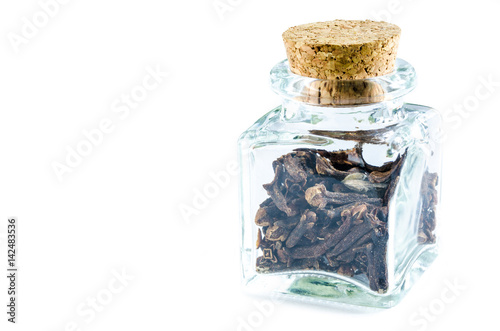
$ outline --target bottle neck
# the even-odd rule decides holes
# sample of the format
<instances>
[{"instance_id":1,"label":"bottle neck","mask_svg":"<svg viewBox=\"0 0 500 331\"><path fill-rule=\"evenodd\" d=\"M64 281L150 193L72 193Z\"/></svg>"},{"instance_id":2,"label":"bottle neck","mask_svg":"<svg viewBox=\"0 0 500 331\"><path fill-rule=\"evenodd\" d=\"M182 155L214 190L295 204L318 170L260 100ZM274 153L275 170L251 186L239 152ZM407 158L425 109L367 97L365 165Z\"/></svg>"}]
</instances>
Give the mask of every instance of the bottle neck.
<instances>
[{"instance_id":1,"label":"bottle neck","mask_svg":"<svg viewBox=\"0 0 500 331\"><path fill-rule=\"evenodd\" d=\"M283 99L283 104L281 118L286 121L313 122L324 124L328 123L331 129L339 128L343 130L354 129L352 130L373 129L397 123L406 117L403 105L403 97L414 89L416 85L416 74L414 68L407 62L401 59L397 59L394 71L387 75L367 79L353 80L322 80L297 75L292 73L286 60L277 64L271 71L271 87Z\"/></svg>"},{"instance_id":2,"label":"bottle neck","mask_svg":"<svg viewBox=\"0 0 500 331\"><path fill-rule=\"evenodd\" d=\"M371 130L378 129L399 123L406 118L406 113L403 106L403 99L399 98L394 100L370 104L351 106L324 106L314 105L291 99L282 99L281 120L288 122L295 122L312 123L330 130L357 131L355 130Z\"/></svg>"}]
</instances>

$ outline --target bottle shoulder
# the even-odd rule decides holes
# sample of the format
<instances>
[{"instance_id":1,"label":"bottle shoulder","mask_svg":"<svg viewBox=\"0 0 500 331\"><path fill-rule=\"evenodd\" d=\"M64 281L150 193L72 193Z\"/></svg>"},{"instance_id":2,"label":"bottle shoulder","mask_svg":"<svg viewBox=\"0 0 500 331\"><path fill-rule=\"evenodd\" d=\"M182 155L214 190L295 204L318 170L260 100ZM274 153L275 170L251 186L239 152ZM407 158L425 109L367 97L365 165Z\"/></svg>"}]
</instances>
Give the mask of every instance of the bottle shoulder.
<instances>
[{"instance_id":1,"label":"bottle shoulder","mask_svg":"<svg viewBox=\"0 0 500 331\"><path fill-rule=\"evenodd\" d=\"M353 137L360 136L367 136L375 141L389 140L397 136L413 137L417 139L422 139L440 128L442 121L440 113L434 108L421 105L404 103L400 108L390 110L375 106L352 108L348 111L344 109L328 109L327 111L311 112L298 109L290 109L279 106L264 115L240 136L239 141L250 143L255 140L261 143L268 141L272 143L289 139L295 141L302 139L317 141L324 143L325 134L331 137L345 134Z\"/></svg>"},{"instance_id":2,"label":"bottle shoulder","mask_svg":"<svg viewBox=\"0 0 500 331\"><path fill-rule=\"evenodd\" d=\"M241 134L239 138L239 143L245 140L249 140L257 138L259 136L265 136L269 133L277 132L285 129L285 122L282 122L280 118L281 117L282 105L276 107L261 117L245 131Z\"/></svg>"},{"instance_id":3,"label":"bottle shoulder","mask_svg":"<svg viewBox=\"0 0 500 331\"><path fill-rule=\"evenodd\" d=\"M414 118L424 122L427 121L437 122L437 124L442 124L442 118L441 114L437 109L427 106L409 103L405 103L404 105L406 112L414 114Z\"/></svg>"}]
</instances>

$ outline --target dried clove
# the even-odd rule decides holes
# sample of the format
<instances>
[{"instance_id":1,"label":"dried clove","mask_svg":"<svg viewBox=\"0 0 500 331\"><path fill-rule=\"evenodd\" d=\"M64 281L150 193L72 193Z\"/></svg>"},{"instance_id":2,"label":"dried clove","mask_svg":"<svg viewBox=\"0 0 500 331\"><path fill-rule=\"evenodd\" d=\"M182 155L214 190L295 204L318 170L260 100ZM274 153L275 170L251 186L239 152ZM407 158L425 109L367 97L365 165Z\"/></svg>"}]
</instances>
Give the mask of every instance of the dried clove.
<instances>
[{"instance_id":1,"label":"dried clove","mask_svg":"<svg viewBox=\"0 0 500 331\"><path fill-rule=\"evenodd\" d=\"M372 230L372 226L369 222L365 221L364 223L354 226L346 237L343 238L331 251L326 253L327 257L336 256L342 253L351 247L361 238L366 234Z\"/></svg>"},{"instance_id":2,"label":"dried clove","mask_svg":"<svg viewBox=\"0 0 500 331\"><path fill-rule=\"evenodd\" d=\"M355 202L363 202L370 203L379 204L383 201L378 198L369 198L366 194L348 193L343 193L331 192L327 191L323 184L318 184L313 187L308 188L305 193L305 198L308 203L312 206L321 209L325 208L327 204L331 204L340 205Z\"/></svg>"},{"instance_id":3,"label":"dried clove","mask_svg":"<svg viewBox=\"0 0 500 331\"><path fill-rule=\"evenodd\" d=\"M343 179L350 174L346 171L339 170L334 167L329 159L325 158L318 154L316 154L316 170L318 174L323 175L331 176L337 179Z\"/></svg>"},{"instance_id":4,"label":"dried clove","mask_svg":"<svg viewBox=\"0 0 500 331\"><path fill-rule=\"evenodd\" d=\"M345 210L342 214L344 219L342 225L334 232L327 235L321 243L315 245L304 247L298 247L291 251L291 256L296 259L320 257L322 255L331 247L335 245L347 235L351 226L351 218L349 210Z\"/></svg>"},{"instance_id":5,"label":"dried clove","mask_svg":"<svg viewBox=\"0 0 500 331\"><path fill-rule=\"evenodd\" d=\"M367 180L369 177L362 173L352 173L345 177L345 178L342 182L345 186L354 191L361 193L365 193L376 190L385 189L387 188L387 184L375 183Z\"/></svg>"},{"instance_id":6,"label":"dried clove","mask_svg":"<svg viewBox=\"0 0 500 331\"><path fill-rule=\"evenodd\" d=\"M421 189L422 205L422 211L419 223L418 244L431 244L435 243L435 236L433 232L436 227L436 213L437 197L438 195L436 187L438 183L437 174L433 174L426 172L423 177Z\"/></svg>"},{"instance_id":7,"label":"dried clove","mask_svg":"<svg viewBox=\"0 0 500 331\"><path fill-rule=\"evenodd\" d=\"M286 242L286 247L290 248L296 245L305 233L312 228L317 220L316 214L312 211L306 210L302 216L299 222L292 231L289 236Z\"/></svg>"},{"instance_id":8,"label":"dried clove","mask_svg":"<svg viewBox=\"0 0 500 331\"><path fill-rule=\"evenodd\" d=\"M262 250L262 256L257 257L256 268L258 272L280 272L290 270L321 270L349 277L365 277L367 283L374 292L385 293L389 287L387 269L388 218L390 202L396 190L406 158L406 152L400 155L392 162L388 162L380 166L370 165L364 160L360 141L354 149L333 152L317 149L297 149L290 153L282 156L273 162L274 177L271 183L263 185L269 196L260 206L256 213L255 222L259 229L257 236L257 248ZM437 201L437 175L426 172L421 185L422 207L417 239L420 244L435 243L434 229L436 224L435 213ZM340 133L336 138L351 140L349 133Z\"/></svg>"},{"instance_id":9,"label":"dried clove","mask_svg":"<svg viewBox=\"0 0 500 331\"><path fill-rule=\"evenodd\" d=\"M287 237L290 232L284 225L285 224L279 224L277 223L270 227L269 227L265 233L265 237L267 240L274 241L282 241L286 240Z\"/></svg>"}]
</instances>

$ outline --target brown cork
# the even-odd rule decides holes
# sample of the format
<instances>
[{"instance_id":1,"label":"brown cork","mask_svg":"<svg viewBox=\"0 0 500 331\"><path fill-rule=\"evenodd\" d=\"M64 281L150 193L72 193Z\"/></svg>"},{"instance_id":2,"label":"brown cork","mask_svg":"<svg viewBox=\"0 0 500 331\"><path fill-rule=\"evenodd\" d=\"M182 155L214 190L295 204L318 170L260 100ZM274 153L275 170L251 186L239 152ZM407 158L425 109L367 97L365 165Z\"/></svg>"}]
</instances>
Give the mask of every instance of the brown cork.
<instances>
[{"instance_id":1,"label":"brown cork","mask_svg":"<svg viewBox=\"0 0 500 331\"><path fill-rule=\"evenodd\" d=\"M303 87L303 96L295 98L298 101L305 102L311 104L323 106L342 105L359 105L380 102L384 100L384 90L378 83L368 80L316 80Z\"/></svg>"},{"instance_id":2,"label":"brown cork","mask_svg":"<svg viewBox=\"0 0 500 331\"><path fill-rule=\"evenodd\" d=\"M347 20L336 20L327 22L311 23L290 28L284 33L283 37L291 70L293 73L303 76L321 79L341 79L345 80L362 79L384 75L393 72L401 30L398 26L386 22Z\"/></svg>"}]
</instances>

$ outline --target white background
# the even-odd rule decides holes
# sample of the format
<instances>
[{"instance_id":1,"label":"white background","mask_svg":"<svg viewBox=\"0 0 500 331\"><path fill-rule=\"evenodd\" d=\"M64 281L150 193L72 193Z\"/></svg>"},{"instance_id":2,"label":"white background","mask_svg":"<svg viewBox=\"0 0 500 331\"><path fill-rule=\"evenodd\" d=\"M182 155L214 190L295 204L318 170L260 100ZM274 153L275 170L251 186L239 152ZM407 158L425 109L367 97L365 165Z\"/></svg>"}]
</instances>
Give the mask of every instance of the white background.
<instances>
[{"instance_id":1,"label":"white background","mask_svg":"<svg viewBox=\"0 0 500 331\"><path fill-rule=\"evenodd\" d=\"M10 40L14 34L22 37L25 16L32 23L42 9L36 0L19 0L0 3L0 210L2 271L6 262L5 233L7 216L15 215L20 219L19 260L19 324L6 323L7 282L3 275L0 282L0 330L34 330L43 331L84 330L334 330L436 330L466 328L492 330L497 323L500 289L498 260L500 224L498 213L498 125L500 118L499 16L500 0L451 1L421 0L308 1L284 0L221 0L232 9L219 15L212 0L173 1L135 0L67 0L39 31L15 48ZM239 244L240 229L237 214L237 183L236 176L193 217L183 217L178 208L193 205L195 192L214 182L209 174L223 171L234 162L237 136L280 101L268 87L268 73L272 66L286 56L280 34L292 25L335 19L385 19L400 25L403 31L399 55L414 65L419 75L419 86L406 100L435 107L447 113L445 150L441 256L400 305L390 310L359 312L289 303L272 304L272 312L263 317L256 307L263 299L245 296L240 289ZM85 139L82 131L96 129L103 118L111 119L115 130L104 135L101 143L60 181L53 170L53 162L65 163L68 148L74 148ZM117 99L141 85L149 67L170 73L124 120L112 108ZM134 279L115 284L113 272L124 272ZM91 315L87 299L98 296L98 311ZM497 83L488 94L483 82L488 79ZM449 290L450 282L460 284L455 293ZM116 290L110 297L110 281ZM249 320L255 327L243 327ZM440 298L447 291L446 303Z\"/></svg>"}]
</instances>

